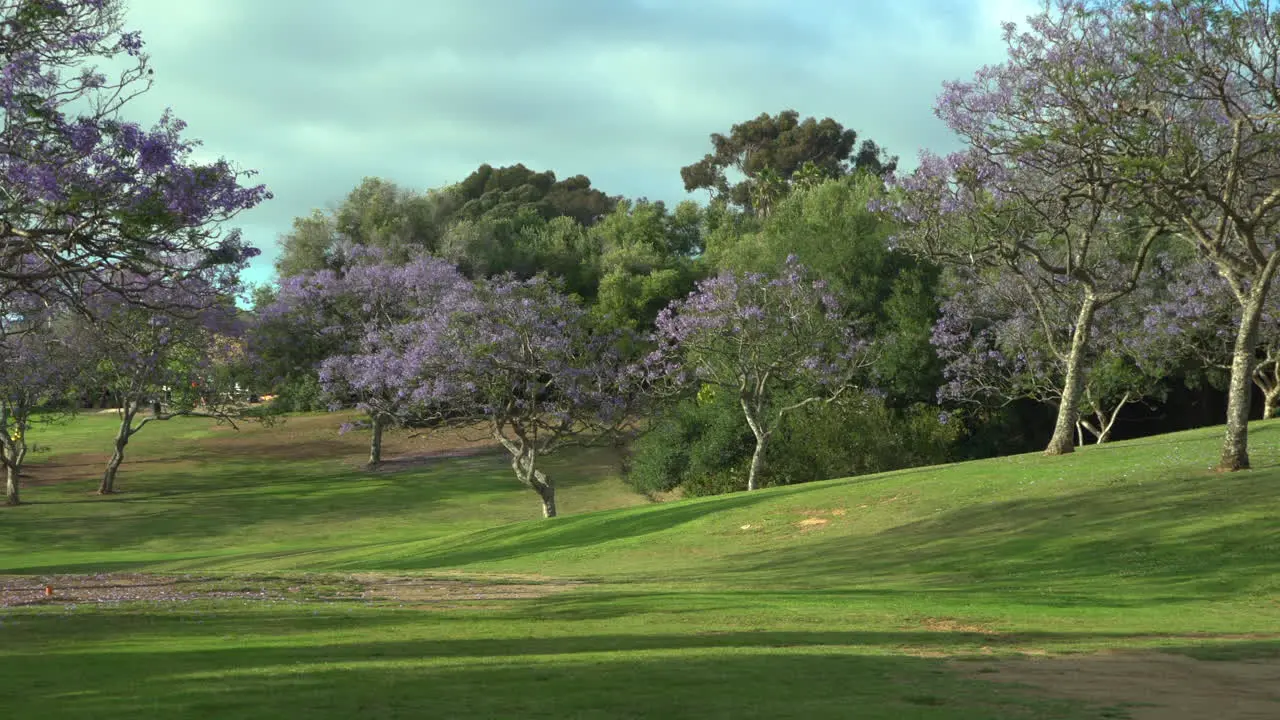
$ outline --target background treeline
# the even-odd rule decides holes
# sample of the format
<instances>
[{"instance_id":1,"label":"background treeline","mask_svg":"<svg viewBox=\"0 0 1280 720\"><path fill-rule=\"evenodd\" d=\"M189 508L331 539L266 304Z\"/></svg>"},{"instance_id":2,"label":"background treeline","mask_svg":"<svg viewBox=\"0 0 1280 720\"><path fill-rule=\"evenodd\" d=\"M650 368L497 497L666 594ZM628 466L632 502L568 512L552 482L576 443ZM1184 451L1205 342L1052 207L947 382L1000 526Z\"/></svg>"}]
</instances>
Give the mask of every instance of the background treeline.
<instances>
[{"instance_id":1,"label":"background treeline","mask_svg":"<svg viewBox=\"0 0 1280 720\"><path fill-rule=\"evenodd\" d=\"M949 380L935 334L944 302L959 296L967 278L897 246L898 223L875 208L897 161L830 118L818 121L789 111L752 119L712 137L713 153L680 170L688 191L707 191L710 201L676 204L608 195L580 174L560 181L552 171L483 165L455 185L418 192L379 178L366 178L336 207L298 218L282 239L276 268L281 280L327 271L341 274L361 248L377 250L391 264L425 254L448 261L470 278L549 275L583 301L595 330L628 329L646 338L660 310L691 292L698 281L725 272L776 273L792 257L838 291L846 313L874 349L872 364L856 394L788 416L769 447L762 484L781 484L1031 450L1042 446L1053 427L1054 397L1008 384L939 395ZM716 493L742 487L754 442L734 396L704 392L671 400L653 413L630 448L627 473L635 486L646 492ZM1221 422L1223 375L1209 362L1183 360L1142 376L1143 392L1121 407L1107 437L1115 439ZM336 406L317 376L327 348L312 335L279 319L268 343L260 343L253 354L253 386L273 394L277 411L315 411ZM260 315L276 301L274 285L254 289L253 312ZM1053 370L1027 368L1032 375Z\"/></svg>"}]
</instances>

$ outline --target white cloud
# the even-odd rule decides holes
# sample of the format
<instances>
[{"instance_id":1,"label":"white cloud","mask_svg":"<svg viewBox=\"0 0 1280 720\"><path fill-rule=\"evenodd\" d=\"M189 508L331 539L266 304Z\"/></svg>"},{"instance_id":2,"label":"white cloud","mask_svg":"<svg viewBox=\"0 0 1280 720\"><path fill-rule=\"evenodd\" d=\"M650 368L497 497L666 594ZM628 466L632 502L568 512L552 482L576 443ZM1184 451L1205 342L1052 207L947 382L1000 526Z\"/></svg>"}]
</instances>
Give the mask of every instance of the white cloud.
<instances>
[{"instance_id":1,"label":"white cloud","mask_svg":"<svg viewBox=\"0 0 1280 720\"><path fill-rule=\"evenodd\" d=\"M606 192L673 200L684 198L678 169L709 150L708 136L755 115L793 108L806 115L831 116L913 163L917 148L952 145L954 138L931 113L942 80L962 77L1003 56L998 23L1036 11L1034 0L919 0L913 3L829 3L822 0L610 0L542 0L525 4L491 0L389 0L286 2L282 0L132 0L129 25L142 29L156 69L155 89L135 102L131 114L149 124L167 104L190 123L190 134L205 140L204 154L258 169L277 198L239 218L248 238L267 252L252 275L259 280L269 271L276 235L289 229L291 218L340 200L363 176L376 175L419 189L458 181L482 162L527 165L562 175L585 173Z\"/></svg>"}]
</instances>

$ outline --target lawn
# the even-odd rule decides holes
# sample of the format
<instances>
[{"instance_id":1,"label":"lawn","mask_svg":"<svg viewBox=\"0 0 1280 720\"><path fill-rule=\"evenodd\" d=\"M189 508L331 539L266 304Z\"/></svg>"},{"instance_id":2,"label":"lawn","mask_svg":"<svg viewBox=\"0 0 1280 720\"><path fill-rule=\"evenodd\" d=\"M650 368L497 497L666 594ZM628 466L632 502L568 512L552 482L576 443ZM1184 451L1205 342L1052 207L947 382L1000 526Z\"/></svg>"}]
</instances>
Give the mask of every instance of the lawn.
<instances>
[{"instance_id":1,"label":"lawn","mask_svg":"<svg viewBox=\"0 0 1280 720\"><path fill-rule=\"evenodd\" d=\"M359 468L367 435L336 436L333 416L302 416L275 427L216 428L195 419L149 426L132 445L116 497L91 495L111 435L110 417L90 417L44 432L23 507L0 509L0 569L12 588L31 586L30 601L0 610L0 706L19 716L67 717L958 718L1059 718L1184 717L1159 703L1215 673L1271 672L1280 645L1280 422L1258 423L1252 439L1255 471L1223 475L1209 471L1222 430L1210 429L1091 448L1060 459L1028 455L677 502L649 503L621 483L612 451L584 449L552 465L564 517L540 521L536 495L518 486L501 454L432 457L474 445L456 437L391 438L392 471L372 473ZM1108 658L1142 658L1151 682L1185 669L1189 678L1147 698L1056 692L990 680L1018 679L1028 657L1047 664L1060 655L1117 676ZM1211 715L1228 718L1229 705L1266 712L1269 696L1238 683L1237 696L1211 704ZM55 597L36 601L35 587L55 584Z\"/></svg>"}]
</instances>

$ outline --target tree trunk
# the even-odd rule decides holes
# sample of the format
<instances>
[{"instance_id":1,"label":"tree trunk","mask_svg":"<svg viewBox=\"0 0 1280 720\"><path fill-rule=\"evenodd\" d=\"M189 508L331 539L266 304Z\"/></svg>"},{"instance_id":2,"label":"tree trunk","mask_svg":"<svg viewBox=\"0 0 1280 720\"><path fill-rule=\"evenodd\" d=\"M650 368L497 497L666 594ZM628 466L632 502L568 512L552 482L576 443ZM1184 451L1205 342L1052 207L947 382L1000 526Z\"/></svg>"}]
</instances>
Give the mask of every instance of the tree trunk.
<instances>
[{"instance_id":1,"label":"tree trunk","mask_svg":"<svg viewBox=\"0 0 1280 720\"><path fill-rule=\"evenodd\" d=\"M1280 399L1280 363L1275 356L1274 348L1268 348L1266 359L1255 366L1253 373L1253 382L1263 394L1264 400L1263 419L1269 419L1274 416Z\"/></svg>"},{"instance_id":2,"label":"tree trunk","mask_svg":"<svg viewBox=\"0 0 1280 720\"><path fill-rule=\"evenodd\" d=\"M557 516L555 489L546 479L544 475L539 471L534 471L540 480L537 491L541 499L544 518L550 519Z\"/></svg>"},{"instance_id":3,"label":"tree trunk","mask_svg":"<svg viewBox=\"0 0 1280 720\"><path fill-rule=\"evenodd\" d=\"M1096 438L1095 444L1101 444L1106 443L1109 439L1111 429L1111 425L1104 425Z\"/></svg>"},{"instance_id":4,"label":"tree trunk","mask_svg":"<svg viewBox=\"0 0 1280 720\"><path fill-rule=\"evenodd\" d=\"M371 416L372 418L372 426L369 461L368 466L372 468L380 465L382 458L383 421L381 415L375 414Z\"/></svg>"},{"instance_id":5,"label":"tree trunk","mask_svg":"<svg viewBox=\"0 0 1280 720\"><path fill-rule=\"evenodd\" d=\"M750 491L757 489L758 477L764 461L764 454L767 441L767 437L761 434L757 434L755 448L753 452L748 477L747 490Z\"/></svg>"},{"instance_id":6,"label":"tree trunk","mask_svg":"<svg viewBox=\"0 0 1280 720\"><path fill-rule=\"evenodd\" d=\"M544 473L535 467L535 455L531 452L527 452L513 457L512 466L519 480L537 493L541 500L544 519L557 517L556 496L554 485Z\"/></svg>"},{"instance_id":7,"label":"tree trunk","mask_svg":"<svg viewBox=\"0 0 1280 720\"><path fill-rule=\"evenodd\" d=\"M770 433L766 431L760 422L747 396L743 394L740 398L740 404L747 422L756 440L756 445L753 452L748 474L747 491L757 490L759 474L763 466L765 449Z\"/></svg>"},{"instance_id":8,"label":"tree trunk","mask_svg":"<svg viewBox=\"0 0 1280 720\"><path fill-rule=\"evenodd\" d=\"M1248 452L1248 424L1251 408L1252 380L1261 312L1266 295L1264 286L1254 285L1247 302L1243 307L1234 345L1229 387L1225 436L1218 468L1223 471L1235 471L1250 468Z\"/></svg>"},{"instance_id":9,"label":"tree trunk","mask_svg":"<svg viewBox=\"0 0 1280 720\"><path fill-rule=\"evenodd\" d=\"M1084 356L1091 332L1092 323L1097 307L1097 300L1090 295L1085 298L1078 315L1066 364L1066 373L1054 431L1044 454L1052 456L1074 452L1074 437L1077 421L1079 417L1078 406L1084 387Z\"/></svg>"},{"instance_id":10,"label":"tree trunk","mask_svg":"<svg viewBox=\"0 0 1280 720\"><path fill-rule=\"evenodd\" d=\"M15 506L20 504L19 480L19 470L6 462L6 483L5 504L11 506Z\"/></svg>"},{"instance_id":11,"label":"tree trunk","mask_svg":"<svg viewBox=\"0 0 1280 720\"><path fill-rule=\"evenodd\" d=\"M131 436L132 422L136 405L128 402L122 413L121 422L115 437L113 452L102 477L97 493L101 495L115 494L114 485L117 472L125 457L125 449Z\"/></svg>"}]
</instances>

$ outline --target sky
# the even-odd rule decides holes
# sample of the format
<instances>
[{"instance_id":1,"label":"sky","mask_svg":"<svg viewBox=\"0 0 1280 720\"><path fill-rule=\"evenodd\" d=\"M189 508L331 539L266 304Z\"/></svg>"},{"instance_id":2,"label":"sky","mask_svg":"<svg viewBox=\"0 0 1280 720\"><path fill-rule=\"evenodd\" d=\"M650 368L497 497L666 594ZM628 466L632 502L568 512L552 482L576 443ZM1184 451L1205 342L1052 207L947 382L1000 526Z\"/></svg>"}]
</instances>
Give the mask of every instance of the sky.
<instances>
[{"instance_id":1,"label":"sky","mask_svg":"<svg viewBox=\"0 0 1280 720\"><path fill-rule=\"evenodd\" d=\"M942 81L967 78L982 65L1003 61L1002 21L1020 23L1038 8L1035 0L359 0L128 0L127 27L141 31L155 72L153 89L131 102L128 117L149 126L167 106L188 123L188 134L204 141L197 161L225 157L267 185L275 197L232 221L262 253L244 275L251 282L269 282L279 239L295 217L335 205L366 176L377 176L418 191L453 184L483 163L553 170L561 178L583 173L606 193L674 202L687 198L678 171L710 151L709 135L761 114L793 109L805 117L831 117L913 166L921 148L945 153L960 144L932 112Z\"/></svg>"}]
</instances>

